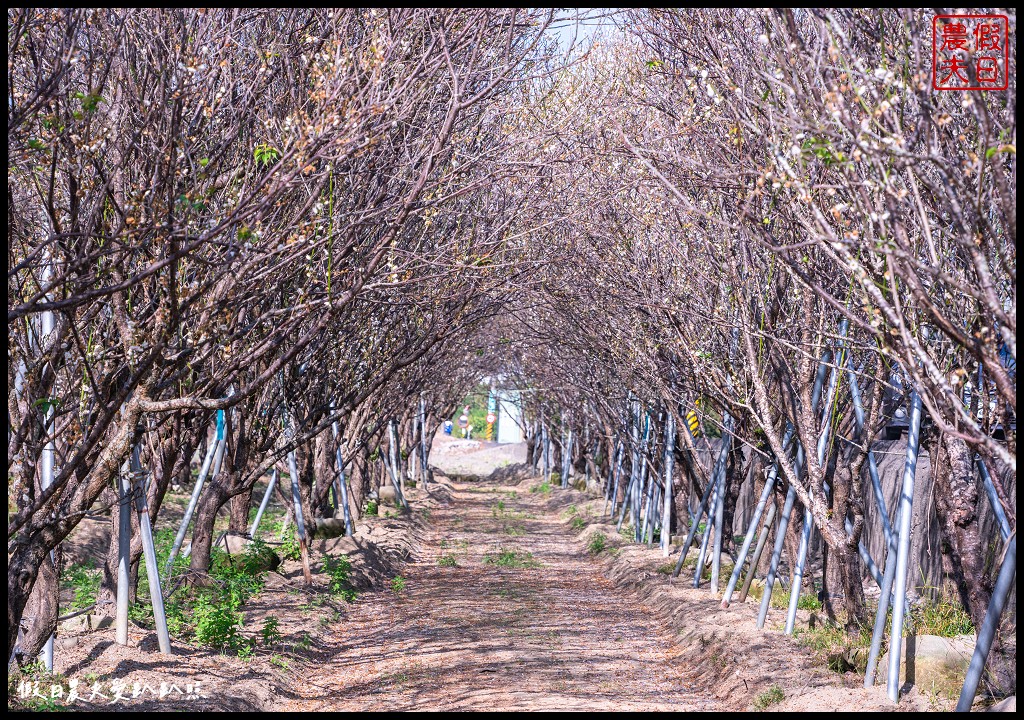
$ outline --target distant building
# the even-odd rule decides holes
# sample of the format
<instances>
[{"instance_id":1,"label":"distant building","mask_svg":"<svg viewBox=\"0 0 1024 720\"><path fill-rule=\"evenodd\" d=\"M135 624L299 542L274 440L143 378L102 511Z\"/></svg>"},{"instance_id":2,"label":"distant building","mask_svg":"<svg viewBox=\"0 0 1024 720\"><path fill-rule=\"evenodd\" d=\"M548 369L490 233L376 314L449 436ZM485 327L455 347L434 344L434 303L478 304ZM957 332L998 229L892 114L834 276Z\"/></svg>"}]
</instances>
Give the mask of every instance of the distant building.
<instances>
[{"instance_id":1,"label":"distant building","mask_svg":"<svg viewBox=\"0 0 1024 720\"><path fill-rule=\"evenodd\" d=\"M524 423L520 391L512 390L506 390L497 393L498 402L497 413L497 443L517 443L524 441Z\"/></svg>"}]
</instances>

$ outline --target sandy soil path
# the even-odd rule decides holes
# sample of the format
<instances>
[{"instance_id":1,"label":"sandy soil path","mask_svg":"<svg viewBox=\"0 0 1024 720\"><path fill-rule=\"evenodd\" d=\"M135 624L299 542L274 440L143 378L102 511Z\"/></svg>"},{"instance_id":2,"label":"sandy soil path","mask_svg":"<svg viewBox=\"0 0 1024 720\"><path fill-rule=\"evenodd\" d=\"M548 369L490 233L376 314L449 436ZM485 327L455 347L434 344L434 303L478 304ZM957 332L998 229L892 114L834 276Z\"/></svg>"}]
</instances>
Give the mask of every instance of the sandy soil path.
<instances>
[{"instance_id":1,"label":"sandy soil path","mask_svg":"<svg viewBox=\"0 0 1024 720\"><path fill-rule=\"evenodd\" d=\"M604 709L637 710L714 710L714 704L688 687L674 658L678 652L673 634L661 628L653 612L633 596L613 586L589 557L577 548L563 521L542 511L540 498L514 488L470 482L453 484L452 502L435 510L415 558L402 569L405 590L362 595L332 635L337 638L337 647L327 649L319 673L301 680L282 709L352 710L451 709L508 710ZM531 567L504 567L490 562L503 554ZM456 567L439 566L442 555L455 557Z\"/></svg>"}]
</instances>

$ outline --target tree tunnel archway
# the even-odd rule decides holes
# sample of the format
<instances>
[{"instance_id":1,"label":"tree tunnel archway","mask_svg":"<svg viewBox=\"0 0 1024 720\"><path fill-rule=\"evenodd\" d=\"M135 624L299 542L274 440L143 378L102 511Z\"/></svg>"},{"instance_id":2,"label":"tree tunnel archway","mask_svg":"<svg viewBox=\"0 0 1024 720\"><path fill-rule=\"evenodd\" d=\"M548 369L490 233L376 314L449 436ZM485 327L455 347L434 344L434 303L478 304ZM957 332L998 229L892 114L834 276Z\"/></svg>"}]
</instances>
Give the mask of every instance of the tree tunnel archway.
<instances>
[{"instance_id":1,"label":"tree tunnel archway","mask_svg":"<svg viewBox=\"0 0 1024 720\"><path fill-rule=\"evenodd\" d=\"M439 427L482 376L521 392L529 466L600 493L639 543L688 536L676 572L688 551L713 560L713 587L728 606L761 527L777 529L767 556L777 569L789 524L794 610L809 546L828 557L822 596L851 632L872 623L863 590L875 583L905 594L911 506L895 506L881 494L875 450L899 411L907 414L909 455L928 455L934 502L955 585L976 628L991 626L1002 550L1015 534L1015 52L1003 60L1010 89L949 94L927 85L931 16L921 11L623 10L583 48L567 54L555 33L567 17L544 10L68 10L9 11L9 395L8 652L40 653L61 615L53 552L86 517L109 511L111 531L98 607L125 612L150 555L148 532L172 486L196 491L181 534L190 540L180 582L206 583L218 514L229 514L229 532L247 535L271 473L296 525L302 556L327 515L338 515L349 533L370 496L411 478L430 483L429 451ZM756 509L743 540L733 539L740 489L749 476ZM722 555L736 555L733 576L720 575Z\"/></svg>"}]
</instances>

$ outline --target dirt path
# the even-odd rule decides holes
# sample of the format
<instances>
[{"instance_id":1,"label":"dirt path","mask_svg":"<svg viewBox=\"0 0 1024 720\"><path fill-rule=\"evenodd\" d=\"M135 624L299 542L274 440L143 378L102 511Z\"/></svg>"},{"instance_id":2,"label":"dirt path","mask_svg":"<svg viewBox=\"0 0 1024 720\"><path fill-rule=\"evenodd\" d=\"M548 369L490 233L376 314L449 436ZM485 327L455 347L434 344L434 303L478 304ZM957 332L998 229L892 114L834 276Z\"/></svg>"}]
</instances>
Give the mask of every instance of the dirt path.
<instances>
[{"instance_id":1,"label":"dirt path","mask_svg":"<svg viewBox=\"0 0 1024 720\"><path fill-rule=\"evenodd\" d=\"M674 657L679 653L673 634L662 628L651 610L607 580L596 563L579 550L564 522L543 511L541 499L519 489L476 483L453 483L452 502L436 509L413 560L403 568L404 591L363 594L331 634L337 640L319 671L297 681L293 697L281 709L351 710L454 709L505 710L609 709L630 710L714 710L713 703L690 690ZM503 555L508 561L529 567L505 567L492 562ZM456 567L439 566L441 556L454 556Z\"/></svg>"}]
</instances>

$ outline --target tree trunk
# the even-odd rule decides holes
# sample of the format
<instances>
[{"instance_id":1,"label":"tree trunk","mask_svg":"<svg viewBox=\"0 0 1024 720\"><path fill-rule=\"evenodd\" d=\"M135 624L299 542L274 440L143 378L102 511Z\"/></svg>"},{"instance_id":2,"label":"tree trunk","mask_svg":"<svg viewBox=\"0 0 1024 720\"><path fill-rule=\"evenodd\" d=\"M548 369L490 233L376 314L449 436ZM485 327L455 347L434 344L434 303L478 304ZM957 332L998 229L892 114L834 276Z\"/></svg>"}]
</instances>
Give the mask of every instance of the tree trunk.
<instances>
[{"instance_id":1,"label":"tree trunk","mask_svg":"<svg viewBox=\"0 0 1024 720\"><path fill-rule=\"evenodd\" d=\"M848 633L852 635L858 633L865 619L865 602L860 560L856 542L850 542L840 548L827 548L829 563L838 577L845 600L846 620L845 626Z\"/></svg>"},{"instance_id":2,"label":"tree trunk","mask_svg":"<svg viewBox=\"0 0 1024 720\"><path fill-rule=\"evenodd\" d=\"M17 641L19 625L38 576L41 572L39 568L49 552L42 538L34 537L17 544L8 561L8 658L12 654Z\"/></svg>"},{"instance_id":3,"label":"tree trunk","mask_svg":"<svg viewBox=\"0 0 1024 720\"><path fill-rule=\"evenodd\" d=\"M248 486L245 490L234 496L228 501L229 517L229 530L233 533L247 534L249 529L249 517L252 500L252 486Z\"/></svg>"},{"instance_id":4,"label":"tree trunk","mask_svg":"<svg viewBox=\"0 0 1024 720\"><path fill-rule=\"evenodd\" d=\"M193 577L193 582L198 578L205 578L210 567L212 548L214 537L214 526L219 509L227 499L222 485L215 482L209 485L207 489L200 498L197 509L194 516L189 570Z\"/></svg>"},{"instance_id":5,"label":"tree trunk","mask_svg":"<svg viewBox=\"0 0 1024 720\"><path fill-rule=\"evenodd\" d=\"M948 544L953 564L960 569L956 574L963 584L960 589L975 626L981 627L991 595L991 586L985 572L985 557L986 538L982 537L977 508L981 501L969 448L963 440L944 435L930 445L935 502L944 541Z\"/></svg>"},{"instance_id":6,"label":"tree trunk","mask_svg":"<svg viewBox=\"0 0 1024 720\"><path fill-rule=\"evenodd\" d=\"M22 616L26 629L20 647L21 655L30 661L37 657L45 644L56 629L58 612L59 586L57 569L47 556L39 566L39 572Z\"/></svg>"}]
</instances>

